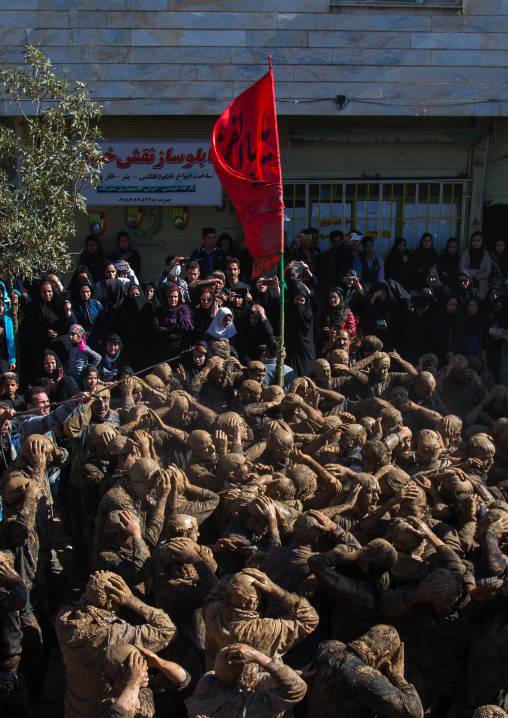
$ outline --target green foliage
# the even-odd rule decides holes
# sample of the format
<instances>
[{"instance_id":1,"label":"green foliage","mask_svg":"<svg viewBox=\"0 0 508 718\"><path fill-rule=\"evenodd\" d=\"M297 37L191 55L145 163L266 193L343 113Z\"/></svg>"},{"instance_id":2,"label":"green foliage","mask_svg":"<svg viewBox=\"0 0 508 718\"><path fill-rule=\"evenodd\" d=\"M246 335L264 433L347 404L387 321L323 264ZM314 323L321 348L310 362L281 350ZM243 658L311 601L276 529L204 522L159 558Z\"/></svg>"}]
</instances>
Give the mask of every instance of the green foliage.
<instances>
[{"instance_id":1,"label":"green foliage","mask_svg":"<svg viewBox=\"0 0 508 718\"><path fill-rule=\"evenodd\" d=\"M22 118L20 132L16 133L8 124L0 125L0 277L23 276L30 279L46 266L54 271L67 271L72 264L65 238L75 233L75 210L86 210L86 202L79 192L88 183L96 184L103 163L97 141L101 136L96 124L100 116L100 106L91 100L85 84L77 81L73 87L64 79L55 75L51 63L42 51L32 46L25 48L25 66L0 70L0 99L16 105Z\"/></svg>"}]
</instances>

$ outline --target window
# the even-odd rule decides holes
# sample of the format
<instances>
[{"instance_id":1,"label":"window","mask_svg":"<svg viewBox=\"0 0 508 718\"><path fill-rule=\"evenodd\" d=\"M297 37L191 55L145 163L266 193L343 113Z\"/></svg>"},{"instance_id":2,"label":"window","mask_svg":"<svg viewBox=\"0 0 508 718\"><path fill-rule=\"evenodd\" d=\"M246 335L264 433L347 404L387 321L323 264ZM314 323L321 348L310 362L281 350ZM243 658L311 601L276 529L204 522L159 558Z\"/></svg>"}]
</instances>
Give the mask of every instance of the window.
<instances>
[{"instance_id":1,"label":"window","mask_svg":"<svg viewBox=\"0 0 508 718\"><path fill-rule=\"evenodd\" d=\"M319 229L319 242L321 250L328 249L330 232L340 228L345 234L353 227L363 234L374 237L377 252L387 255L396 237L403 236L409 249L417 249L422 233L429 232L434 236L434 245L438 250L443 249L449 237L453 236L462 241L465 227L464 217L468 180L413 181L409 182L387 180L375 182L293 183L284 184L285 224L289 242L303 229L309 225Z\"/></svg>"},{"instance_id":2,"label":"window","mask_svg":"<svg viewBox=\"0 0 508 718\"><path fill-rule=\"evenodd\" d=\"M454 8L463 9L463 0L330 0L330 7L351 6L359 7L360 6L371 8L385 7L412 8L441 8L445 9Z\"/></svg>"}]
</instances>

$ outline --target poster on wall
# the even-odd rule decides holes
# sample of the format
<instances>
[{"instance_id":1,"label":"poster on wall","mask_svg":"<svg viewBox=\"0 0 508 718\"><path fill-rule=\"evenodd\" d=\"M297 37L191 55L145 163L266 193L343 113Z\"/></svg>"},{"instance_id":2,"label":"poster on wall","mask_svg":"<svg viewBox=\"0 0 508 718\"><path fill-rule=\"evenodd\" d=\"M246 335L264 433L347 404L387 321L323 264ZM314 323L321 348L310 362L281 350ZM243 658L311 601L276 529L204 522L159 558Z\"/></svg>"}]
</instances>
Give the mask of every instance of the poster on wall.
<instances>
[{"instance_id":1,"label":"poster on wall","mask_svg":"<svg viewBox=\"0 0 508 718\"><path fill-rule=\"evenodd\" d=\"M319 232L319 246L322 251L330 248L330 233L335 230L341 230L346 236L351 226L351 203L347 201L344 205L344 226L342 223L342 202L333 203L317 202L312 202L311 213L311 225L315 226L317 219L317 225Z\"/></svg>"},{"instance_id":2,"label":"poster on wall","mask_svg":"<svg viewBox=\"0 0 508 718\"><path fill-rule=\"evenodd\" d=\"M419 245L421 237L425 232L429 232L433 235L434 246L437 251L443 249L449 237L456 237L459 231L458 218L459 210L457 204L419 203L416 207L416 220L415 216L415 205L406 203L404 209L404 235L407 239L409 249L416 249ZM414 247L412 245L414 236Z\"/></svg>"},{"instance_id":3,"label":"poster on wall","mask_svg":"<svg viewBox=\"0 0 508 718\"><path fill-rule=\"evenodd\" d=\"M364 235L370 236L374 239L375 251L385 254L388 252L395 237L395 221L397 206L397 201L368 202L363 200L357 202L356 208L357 218L355 225L356 229ZM381 204L381 218L379 215L379 204ZM380 245L376 246L378 236Z\"/></svg>"},{"instance_id":4,"label":"poster on wall","mask_svg":"<svg viewBox=\"0 0 508 718\"><path fill-rule=\"evenodd\" d=\"M99 143L105 160L101 173L99 185L95 188L89 185L81 192L90 206L121 205L139 206L160 205L188 206L193 205L220 205L222 201L222 187L213 167L210 152L210 140L153 141L149 140L114 140Z\"/></svg>"}]
</instances>

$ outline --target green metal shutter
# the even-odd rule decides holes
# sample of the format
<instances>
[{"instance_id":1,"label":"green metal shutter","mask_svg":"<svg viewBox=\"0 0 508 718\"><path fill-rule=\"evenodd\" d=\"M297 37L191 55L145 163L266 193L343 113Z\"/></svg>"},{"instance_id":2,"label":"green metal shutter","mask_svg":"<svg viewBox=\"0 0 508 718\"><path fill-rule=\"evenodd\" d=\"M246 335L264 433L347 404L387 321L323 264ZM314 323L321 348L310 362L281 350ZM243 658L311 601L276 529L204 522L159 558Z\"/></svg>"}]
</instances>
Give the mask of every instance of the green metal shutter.
<instances>
[{"instance_id":1,"label":"green metal shutter","mask_svg":"<svg viewBox=\"0 0 508 718\"><path fill-rule=\"evenodd\" d=\"M490 152L485 193L485 202L489 202L493 204L508 204L508 127L504 126L500 127L498 126L495 133L491 138Z\"/></svg>"}]
</instances>

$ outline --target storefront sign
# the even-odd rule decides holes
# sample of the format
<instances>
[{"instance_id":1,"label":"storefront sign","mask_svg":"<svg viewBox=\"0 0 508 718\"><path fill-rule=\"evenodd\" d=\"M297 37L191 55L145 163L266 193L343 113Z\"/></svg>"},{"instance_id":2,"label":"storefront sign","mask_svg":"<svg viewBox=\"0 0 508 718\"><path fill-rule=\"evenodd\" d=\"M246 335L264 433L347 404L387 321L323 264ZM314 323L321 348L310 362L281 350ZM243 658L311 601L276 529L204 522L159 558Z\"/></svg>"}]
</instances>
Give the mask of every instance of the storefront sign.
<instances>
[{"instance_id":1,"label":"storefront sign","mask_svg":"<svg viewBox=\"0 0 508 718\"><path fill-rule=\"evenodd\" d=\"M214 170L210 156L210 140L160 141L155 142L144 140L116 140L111 142L103 142L99 143L104 153L105 163L102 169L101 180L96 188L88 186L81 192L91 206L118 205L173 205L177 206L202 205L220 205L222 201L222 188Z\"/></svg>"}]
</instances>

